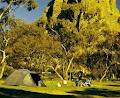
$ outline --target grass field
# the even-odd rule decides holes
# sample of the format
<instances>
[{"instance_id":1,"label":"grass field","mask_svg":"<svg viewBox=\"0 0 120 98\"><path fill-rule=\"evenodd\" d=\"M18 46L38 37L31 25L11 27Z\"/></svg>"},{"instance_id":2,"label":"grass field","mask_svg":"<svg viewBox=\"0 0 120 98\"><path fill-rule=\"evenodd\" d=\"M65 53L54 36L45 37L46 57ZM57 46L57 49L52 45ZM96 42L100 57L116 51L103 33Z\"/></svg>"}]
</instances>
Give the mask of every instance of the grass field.
<instances>
[{"instance_id":1,"label":"grass field","mask_svg":"<svg viewBox=\"0 0 120 98\"><path fill-rule=\"evenodd\" d=\"M61 87L57 87L57 83L58 81L56 80L52 80L54 81L44 81L47 86L48 87L34 87L18 86L9 86L3 85L3 81L0 81L0 98L120 98L120 81L114 81L100 82L94 81L92 82L92 86L90 87L74 87L72 82L70 82L69 80L68 85L65 85Z\"/></svg>"}]
</instances>

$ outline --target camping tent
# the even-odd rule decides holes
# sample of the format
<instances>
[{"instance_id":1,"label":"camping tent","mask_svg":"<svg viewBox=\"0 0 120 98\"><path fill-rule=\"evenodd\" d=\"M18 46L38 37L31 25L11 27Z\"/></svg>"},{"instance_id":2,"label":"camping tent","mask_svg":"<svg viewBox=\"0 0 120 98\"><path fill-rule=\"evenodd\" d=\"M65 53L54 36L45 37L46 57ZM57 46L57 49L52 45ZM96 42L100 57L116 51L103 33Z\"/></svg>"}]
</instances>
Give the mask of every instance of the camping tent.
<instances>
[{"instance_id":1,"label":"camping tent","mask_svg":"<svg viewBox=\"0 0 120 98\"><path fill-rule=\"evenodd\" d=\"M30 70L24 69L18 69L20 70L16 70L9 76L8 77L5 81L5 84L8 85L16 85L31 86L38 86L39 84L39 82L40 84L42 80L41 79L38 73L29 71Z\"/></svg>"}]
</instances>

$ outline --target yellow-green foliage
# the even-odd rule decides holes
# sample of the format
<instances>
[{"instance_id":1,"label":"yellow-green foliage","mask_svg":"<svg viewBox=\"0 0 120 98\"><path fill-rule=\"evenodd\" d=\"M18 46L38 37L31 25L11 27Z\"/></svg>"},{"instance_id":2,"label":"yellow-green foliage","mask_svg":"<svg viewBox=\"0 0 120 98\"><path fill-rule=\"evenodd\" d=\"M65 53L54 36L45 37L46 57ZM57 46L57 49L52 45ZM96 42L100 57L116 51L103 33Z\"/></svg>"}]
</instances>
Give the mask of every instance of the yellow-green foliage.
<instances>
[{"instance_id":1,"label":"yellow-green foliage","mask_svg":"<svg viewBox=\"0 0 120 98\"><path fill-rule=\"evenodd\" d=\"M56 19L58 16L60 14L63 1L64 0L55 0L54 3L53 7L53 11L52 20L55 21L56 21Z\"/></svg>"},{"instance_id":2,"label":"yellow-green foliage","mask_svg":"<svg viewBox=\"0 0 120 98\"><path fill-rule=\"evenodd\" d=\"M81 2L77 3L68 3L69 0L55 0L53 6L53 10L50 25L52 25L52 27L56 28L58 27L56 27L58 23L65 29L67 29L64 31L67 31L69 35L71 31L72 32L80 36L84 36L82 39L84 38L84 41L82 40L85 46L88 45L95 46L102 43L106 41L106 38L104 34L106 32L112 35L117 35L117 34L120 30L120 24L118 23L119 13L118 9L116 7L116 0L81 0ZM60 19L59 18L58 16L61 14L62 10L64 11L67 10L66 13L69 14L65 16L63 13L64 18ZM72 17L72 13L70 13L70 9L71 10L73 11L73 15ZM87 50L92 50L93 48L94 47L90 48ZM58 31L62 28L57 28L59 29ZM71 21L70 19L71 17ZM78 27L77 26L78 24ZM78 32L77 30L78 29ZM80 34L77 34L78 33Z\"/></svg>"},{"instance_id":3,"label":"yellow-green foliage","mask_svg":"<svg viewBox=\"0 0 120 98\"><path fill-rule=\"evenodd\" d=\"M92 61L89 61L89 55L91 58L97 55L98 56L99 55L98 59L94 59L95 63L99 62L104 65L105 63L101 61L107 60L103 57L104 60L100 61L95 61L97 60L101 60L100 56L103 51L107 54L111 52L110 48L111 50L111 45L115 44L116 46L117 47L112 46L116 49L114 50L111 51L117 54L115 55L119 57L118 51L119 53L119 43L117 35L119 35L120 29L120 15L118 10L116 7L116 0L82 0L78 2L72 2L68 0L53 0L45 9L45 10L42 16L38 22L38 27L34 25L26 25L24 24L13 29L12 33L9 35L13 34L14 35L8 37L10 37L11 43L10 41L11 46L8 47L8 53L17 58L18 60L19 61L15 61L19 65L27 65L31 67L38 67L35 69L41 69L40 66L47 65L53 65L54 68L57 64L58 65L60 66L58 70L60 74L64 76L63 68L67 68L67 64L68 66L72 57L73 59L71 66L79 69L78 65L79 66L84 65L90 65ZM24 58L20 58L24 56L28 58ZM55 60L58 60L56 64ZM16 41L14 43L14 40L18 40ZM31 58L31 61L28 59ZM19 55L14 55L17 54ZM117 63L117 58L116 61Z\"/></svg>"},{"instance_id":4,"label":"yellow-green foliage","mask_svg":"<svg viewBox=\"0 0 120 98\"><path fill-rule=\"evenodd\" d=\"M82 12L80 22L81 24L82 22L85 28L89 22L90 20L90 22L95 21L100 21L101 23L101 19L106 25L108 29L107 30L111 32L118 32L120 30L120 26L118 22L119 12L117 8L116 7L116 0L81 0L81 2L77 3L69 4L65 3L70 0L62 1L64 0L55 0L53 6L53 10L51 20L51 24L52 24L56 25L54 24L58 21L57 20L58 15L62 12L60 11L70 9L74 12L74 16L73 21L74 19L77 24L78 20L76 20L79 14L80 14L80 9ZM86 18L88 19L84 19L84 22L82 18ZM102 28L105 26L101 27L103 26L100 27ZM44 13L43 15L45 16ZM87 20L90 19L89 21Z\"/></svg>"},{"instance_id":5,"label":"yellow-green foliage","mask_svg":"<svg viewBox=\"0 0 120 98\"><path fill-rule=\"evenodd\" d=\"M95 13L98 7L98 4L96 0L82 0L81 3L84 11L86 11L90 13Z\"/></svg>"},{"instance_id":6,"label":"yellow-green foliage","mask_svg":"<svg viewBox=\"0 0 120 98\"><path fill-rule=\"evenodd\" d=\"M78 2L69 3L69 0L55 0L53 4L53 10L52 15L50 18L50 23L48 23L46 24L51 26L49 27L52 27L59 33L62 40L61 39L61 43L63 43L65 47L65 48L76 50L75 53L76 54L88 53L92 54L96 52L97 52L97 46L100 45L106 41L107 41L106 35L109 34L112 36L114 36L118 34L119 31L120 33L120 23L118 22L120 14L119 15L119 11L116 7L116 0L81 0L81 1L77 3ZM83 52L82 49L83 48L86 52ZM60 28L58 25L58 24L62 26ZM76 42L76 41L78 41L77 45ZM58 16L61 15L61 17ZM63 11L64 13L61 12ZM77 48L79 47L80 49ZM49 18L48 16L47 18ZM46 13L47 15L47 12ZM64 18L61 18L62 17ZM69 45L69 48L68 47ZM77 51L78 50L80 51Z\"/></svg>"}]
</instances>

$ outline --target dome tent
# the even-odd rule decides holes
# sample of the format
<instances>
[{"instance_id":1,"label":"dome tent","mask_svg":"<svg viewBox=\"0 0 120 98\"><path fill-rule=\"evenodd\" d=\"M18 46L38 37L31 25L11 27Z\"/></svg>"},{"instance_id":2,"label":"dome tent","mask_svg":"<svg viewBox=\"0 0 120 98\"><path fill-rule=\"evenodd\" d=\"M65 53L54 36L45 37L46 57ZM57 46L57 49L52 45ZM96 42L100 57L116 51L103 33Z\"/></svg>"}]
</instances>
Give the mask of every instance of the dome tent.
<instances>
[{"instance_id":1,"label":"dome tent","mask_svg":"<svg viewBox=\"0 0 120 98\"><path fill-rule=\"evenodd\" d=\"M11 75L6 78L5 83L7 85L20 86L18 85L27 86L38 86L39 84L39 81L42 81L38 73L29 71L30 70L24 69L18 69L20 70L15 70ZM45 83L41 82L40 83L44 84ZM41 84L39 85L43 86Z\"/></svg>"}]
</instances>

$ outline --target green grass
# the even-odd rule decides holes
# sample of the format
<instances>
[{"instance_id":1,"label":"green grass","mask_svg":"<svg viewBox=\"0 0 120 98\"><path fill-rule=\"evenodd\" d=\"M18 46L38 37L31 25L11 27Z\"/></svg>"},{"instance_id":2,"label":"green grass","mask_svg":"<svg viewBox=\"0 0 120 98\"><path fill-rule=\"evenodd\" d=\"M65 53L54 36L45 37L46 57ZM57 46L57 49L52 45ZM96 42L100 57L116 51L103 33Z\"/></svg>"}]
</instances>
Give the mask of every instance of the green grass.
<instances>
[{"instance_id":1,"label":"green grass","mask_svg":"<svg viewBox=\"0 0 120 98\"><path fill-rule=\"evenodd\" d=\"M68 84L69 85L64 85L61 87L57 87L58 80L54 80L50 81L51 80L47 81L49 80L45 81L44 81L47 86L48 87L34 87L18 86L9 86L3 85L3 82L5 81L0 81L0 98L65 98L63 97L68 98L107 98L105 97L110 98L120 98L120 81L108 81L102 82L94 81L92 82L92 86L90 87L75 87L73 86L73 82L69 81Z\"/></svg>"}]
</instances>

